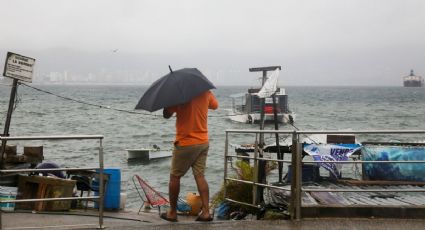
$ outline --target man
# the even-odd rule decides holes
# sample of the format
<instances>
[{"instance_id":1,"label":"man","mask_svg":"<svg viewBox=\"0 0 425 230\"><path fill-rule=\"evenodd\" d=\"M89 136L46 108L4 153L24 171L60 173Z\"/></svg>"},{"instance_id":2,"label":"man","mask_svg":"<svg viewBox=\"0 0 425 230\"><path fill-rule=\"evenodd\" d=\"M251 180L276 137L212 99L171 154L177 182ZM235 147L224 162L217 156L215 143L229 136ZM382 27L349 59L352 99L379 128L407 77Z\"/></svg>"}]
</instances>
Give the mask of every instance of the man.
<instances>
[{"instance_id":1,"label":"man","mask_svg":"<svg viewBox=\"0 0 425 230\"><path fill-rule=\"evenodd\" d=\"M161 215L161 218L173 222L177 222L177 202L180 190L180 178L185 175L188 170L192 168L193 173L202 202L202 208L200 213L196 220L199 221L210 221L213 219L210 215L209 210L209 189L207 181L205 179L204 174L209 146L207 121L208 117L208 109L217 109L218 105L217 100L211 91L207 91L192 99L190 102L183 104L166 108L163 111L163 117L168 119L176 112L176 138L175 140L170 173L169 190L169 196L170 206L169 210Z\"/></svg>"}]
</instances>

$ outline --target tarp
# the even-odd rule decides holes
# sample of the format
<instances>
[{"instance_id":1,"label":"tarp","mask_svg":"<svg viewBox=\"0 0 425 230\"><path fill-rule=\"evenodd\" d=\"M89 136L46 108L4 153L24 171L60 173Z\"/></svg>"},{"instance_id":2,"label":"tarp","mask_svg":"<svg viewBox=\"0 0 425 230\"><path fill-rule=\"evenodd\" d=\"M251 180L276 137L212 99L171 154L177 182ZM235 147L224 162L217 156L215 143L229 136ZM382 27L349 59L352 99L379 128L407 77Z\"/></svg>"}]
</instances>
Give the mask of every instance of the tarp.
<instances>
[{"instance_id":1,"label":"tarp","mask_svg":"<svg viewBox=\"0 0 425 230\"><path fill-rule=\"evenodd\" d=\"M312 156L315 161L347 161L352 154L356 151L361 148L361 144L304 144L304 151L311 156ZM323 167L330 172L333 177L337 178L341 177L340 171L342 167L342 164L334 163L329 163L323 162L325 163L317 163Z\"/></svg>"},{"instance_id":2,"label":"tarp","mask_svg":"<svg viewBox=\"0 0 425 230\"><path fill-rule=\"evenodd\" d=\"M277 82L280 70L279 69L275 69L270 76L269 75L263 86L258 93L258 97L262 98L266 98L269 97L275 93L277 89Z\"/></svg>"},{"instance_id":3,"label":"tarp","mask_svg":"<svg viewBox=\"0 0 425 230\"><path fill-rule=\"evenodd\" d=\"M425 163L363 163L363 180L380 180L403 181L425 181ZM425 146L373 146L365 145L362 151L362 160L367 161L425 161Z\"/></svg>"}]
</instances>

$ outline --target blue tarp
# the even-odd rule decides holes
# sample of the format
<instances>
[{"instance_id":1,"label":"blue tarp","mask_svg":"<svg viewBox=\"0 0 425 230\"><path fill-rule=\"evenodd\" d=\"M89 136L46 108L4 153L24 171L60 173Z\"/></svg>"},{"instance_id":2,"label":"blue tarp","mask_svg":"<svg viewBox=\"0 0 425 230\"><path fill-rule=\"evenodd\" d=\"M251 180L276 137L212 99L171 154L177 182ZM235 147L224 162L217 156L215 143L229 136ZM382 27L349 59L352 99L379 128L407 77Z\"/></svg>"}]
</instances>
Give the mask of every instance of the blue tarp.
<instances>
[{"instance_id":1,"label":"blue tarp","mask_svg":"<svg viewBox=\"0 0 425 230\"><path fill-rule=\"evenodd\" d=\"M380 180L403 181L425 181L425 163L419 163L363 163L363 180ZM362 160L367 161L425 161L425 147L393 146L371 146L365 145L362 150Z\"/></svg>"}]
</instances>

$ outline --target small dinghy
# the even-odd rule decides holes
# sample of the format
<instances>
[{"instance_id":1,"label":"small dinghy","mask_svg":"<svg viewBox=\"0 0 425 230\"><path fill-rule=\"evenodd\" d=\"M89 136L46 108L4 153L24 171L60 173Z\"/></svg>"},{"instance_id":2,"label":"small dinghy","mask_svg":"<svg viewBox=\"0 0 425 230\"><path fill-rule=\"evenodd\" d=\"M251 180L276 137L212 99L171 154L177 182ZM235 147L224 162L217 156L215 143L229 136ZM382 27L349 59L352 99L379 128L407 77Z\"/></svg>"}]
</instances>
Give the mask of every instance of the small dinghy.
<instances>
[{"instance_id":1,"label":"small dinghy","mask_svg":"<svg viewBox=\"0 0 425 230\"><path fill-rule=\"evenodd\" d=\"M127 153L127 159L130 160L149 161L153 159L165 158L173 156L172 155L172 150L162 150L156 145L155 145L151 148L129 149L126 149Z\"/></svg>"}]
</instances>

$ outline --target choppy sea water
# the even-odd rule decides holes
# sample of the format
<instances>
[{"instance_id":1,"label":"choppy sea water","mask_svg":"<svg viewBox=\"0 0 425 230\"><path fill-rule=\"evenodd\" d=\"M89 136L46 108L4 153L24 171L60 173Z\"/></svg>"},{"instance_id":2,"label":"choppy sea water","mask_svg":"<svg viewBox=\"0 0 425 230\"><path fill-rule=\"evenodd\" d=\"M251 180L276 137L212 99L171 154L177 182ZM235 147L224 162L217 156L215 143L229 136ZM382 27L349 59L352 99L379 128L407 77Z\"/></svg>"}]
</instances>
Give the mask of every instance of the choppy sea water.
<instances>
[{"instance_id":1,"label":"choppy sea water","mask_svg":"<svg viewBox=\"0 0 425 230\"><path fill-rule=\"evenodd\" d=\"M105 167L118 167L122 169L122 190L128 194L127 207L134 208L141 205L131 179L131 175L138 174L147 179L152 186L163 192L167 191L170 159L166 159L154 161L147 164L139 162L128 162L125 149L148 147L155 144L164 149L171 149L175 131L175 119L165 120L158 114L134 114L116 111L74 102L34 90L25 86L18 86L18 103L12 117L10 132L11 136L83 134L101 134L105 136L103 143L105 158ZM300 129L317 130L390 130L425 129L425 88L384 87L286 87L290 109L296 113L295 126ZM210 184L211 195L218 191L223 181L223 164L225 129L258 129L258 125L234 123L225 117L232 104L230 95L246 91L248 87L218 87L214 92L219 102L219 110L210 112L209 124L210 148L206 176ZM59 95L94 104L131 111L145 90L145 86L42 85L33 86ZM40 144L44 145L44 154L47 161L55 162L65 167L86 167L97 166L98 152L98 142L91 141L52 141L14 142L21 153L24 145ZM10 92L10 86L0 85L0 125L4 127ZM424 141L425 137L416 135L398 136L358 136L359 141L372 140L403 140ZM182 180L181 196L185 196L188 191L197 191L190 172ZM237 135L230 141L235 144L254 142L254 137L247 135ZM293 126L281 125L279 129L292 130ZM266 136L266 141L274 142L272 136ZM270 124L266 129L274 129Z\"/></svg>"}]
</instances>

